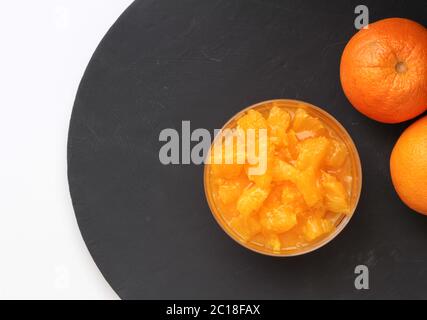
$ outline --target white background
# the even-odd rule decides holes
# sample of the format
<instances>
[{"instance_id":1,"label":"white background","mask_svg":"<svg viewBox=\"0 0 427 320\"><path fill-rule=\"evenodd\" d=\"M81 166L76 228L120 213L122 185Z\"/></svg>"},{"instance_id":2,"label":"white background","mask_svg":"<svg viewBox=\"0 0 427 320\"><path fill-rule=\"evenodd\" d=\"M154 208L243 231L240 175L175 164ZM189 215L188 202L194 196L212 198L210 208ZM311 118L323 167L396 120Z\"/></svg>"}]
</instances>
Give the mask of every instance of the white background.
<instances>
[{"instance_id":1,"label":"white background","mask_svg":"<svg viewBox=\"0 0 427 320\"><path fill-rule=\"evenodd\" d=\"M103 36L132 0L1 0L0 5L0 210L0 299L117 299L116 295L104 279L92 259L82 239L76 222L69 195L66 171L66 150L68 126L77 87L90 58Z\"/></svg>"}]
</instances>

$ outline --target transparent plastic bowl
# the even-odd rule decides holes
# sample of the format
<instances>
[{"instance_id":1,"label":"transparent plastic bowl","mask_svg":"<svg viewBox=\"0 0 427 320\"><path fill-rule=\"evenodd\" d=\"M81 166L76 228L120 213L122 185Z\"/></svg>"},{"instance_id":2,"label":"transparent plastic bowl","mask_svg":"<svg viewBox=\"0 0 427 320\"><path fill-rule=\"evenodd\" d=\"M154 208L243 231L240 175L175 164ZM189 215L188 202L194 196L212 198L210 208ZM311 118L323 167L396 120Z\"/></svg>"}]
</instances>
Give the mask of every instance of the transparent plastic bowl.
<instances>
[{"instance_id":1,"label":"transparent plastic bowl","mask_svg":"<svg viewBox=\"0 0 427 320\"><path fill-rule=\"evenodd\" d=\"M276 252L256 243L250 241L246 241L231 229L216 205L212 193L210 181L210 165L205 163L204 174L204 188L208 204L214 217L223 230L234 240L245 248L261 254L279 257L285 257L302 255L316 250L324 246L335 238L346 226L352 217L356 209L360 197L362 185L362 172L360 158L356 147L351 137L342 125L332 116L323 109L302 101L281 99L267 101L261 102L244 109L236 114L223 126L222 130L229 128L235 128L237 125L237 120L245 114L248 110L253 109L265 113L275 105L279 105L291 112L299 108L306 110L309 114L322 120L341 140L347 146L349 153L352 176L352 181L350 197L350 214L343 214L337 221L335 225L335 230L328 235L308 245L300 247L286 249ZM216 139L221 135L219 133Z\"/></svg>"}]
</instances>

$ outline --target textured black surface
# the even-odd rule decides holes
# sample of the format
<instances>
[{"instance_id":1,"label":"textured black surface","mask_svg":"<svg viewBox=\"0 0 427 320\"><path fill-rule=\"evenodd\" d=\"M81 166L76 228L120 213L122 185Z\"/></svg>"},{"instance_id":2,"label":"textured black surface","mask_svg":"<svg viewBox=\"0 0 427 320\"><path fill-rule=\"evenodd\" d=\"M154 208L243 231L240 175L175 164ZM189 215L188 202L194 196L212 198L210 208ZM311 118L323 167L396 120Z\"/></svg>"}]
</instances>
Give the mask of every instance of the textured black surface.
<instances>
[{"instance_id":1,"label":"textured black surface","mask_svg":"<svg viewBox=\"0 0 427 320\"><path fill-rule=\"evenodd\" d=\"M121 298L427 298L427 219L412 212L399 201L391 185L388 162L392 146L401 132L408 124L386 125L369 120L353 109L344 96L339 83L339 60L345 44L354 33L354 7L361 1L221 0L142 0L134 3L110 30L93 56L78 91L71 122L69 140L69 183L75 211L82 234L93 257L106 279ZM274 98L301 99L323 107L332 114L348 129L360 151L364 173L364 185L358 210L344 232L327 246L311 254L294 258L272 258L252 253L236 244L218 226L211 215L204 196L202 166L162 166L158 160L159 132L165 128L180 128L181 120L191 120L192 128L220 128L231 115L253 103ZM394 16L407 17L427 25L427 1L363 1L370 9L371 21ZM364 263L370 268L371 290L361 292L354 289L354 267Z\"/></svg>"}]
</instances>

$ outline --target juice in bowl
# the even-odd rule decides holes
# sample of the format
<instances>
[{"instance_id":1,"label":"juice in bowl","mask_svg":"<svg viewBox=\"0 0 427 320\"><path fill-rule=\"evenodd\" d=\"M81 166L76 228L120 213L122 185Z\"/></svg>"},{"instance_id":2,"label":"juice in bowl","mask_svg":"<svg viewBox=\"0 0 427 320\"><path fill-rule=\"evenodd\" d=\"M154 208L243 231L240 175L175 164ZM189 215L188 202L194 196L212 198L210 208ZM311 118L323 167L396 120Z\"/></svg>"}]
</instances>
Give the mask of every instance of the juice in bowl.
<instances>
[{"instance_id":1,"label":"juice in bowl","mask_svg":"<svg viewBox=\"0 0 427 320\"><path fill-rule=\"evenodd\" d=\"M302 101L278 99L259 103L242 110L227 122L216 137L211 147L204 169L204 187L209 206L217 222L230 237L245 247L256 252L273 256L296 256L316 250L330 241L342 231L352 217L360 197L362 182L361 164L357 150L350 136L337 120L322 109Z\"/></svg>"}]
</instances>

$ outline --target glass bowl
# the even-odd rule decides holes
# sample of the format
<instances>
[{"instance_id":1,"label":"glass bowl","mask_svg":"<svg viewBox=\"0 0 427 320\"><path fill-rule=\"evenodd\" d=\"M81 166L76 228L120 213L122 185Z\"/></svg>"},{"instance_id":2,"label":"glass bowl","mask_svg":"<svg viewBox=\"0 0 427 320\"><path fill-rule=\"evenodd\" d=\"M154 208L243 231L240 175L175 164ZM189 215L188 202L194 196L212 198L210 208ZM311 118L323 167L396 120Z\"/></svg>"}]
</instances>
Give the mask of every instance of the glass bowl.
<instances>
[{"instance_id":1,"label":"glass bowl","mask_svg":"<svg viewBox=\"0 0 427 320\"><path fill-rule=\"evenodd\" d=\"M283 249L279 252L271 250L260 244L252 241L246 241L229 226L215 201L212 190L210 180L210 164L206 163L204 169L204 188L208 204L215 219L221 227L231 238L244 247L255 252L266 255L280 257L285 257L302 255L318 249L322 247L334 239L346 226L352 217L356 209L360 197L362 185L362 172L360 158L356 147L351 137L342 125L332 116L324 110L306 102L294 100L280 99L275 99L258 103L244 109L236 114L225 124L221 130L235 128L237 125L237 120L244 115L248 110L253 109L258 111L264 114L270 110L273 106L277 105L285 109L291 113L298 108L304 109L308 114L318 118L346 145L350 159L350 164L352 176L352 180L350 184L350 213L341 215L335 222L335 229L326 236L305 246L294 247ZM221 134L219 133L215 138L213 145Z\"/></svg>"}]
</instances>

